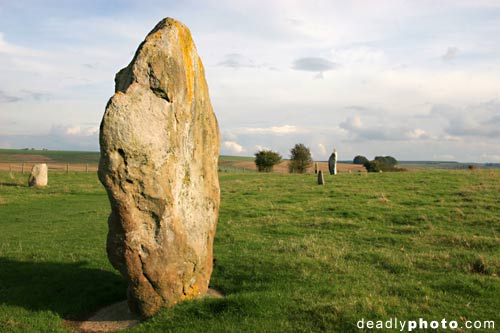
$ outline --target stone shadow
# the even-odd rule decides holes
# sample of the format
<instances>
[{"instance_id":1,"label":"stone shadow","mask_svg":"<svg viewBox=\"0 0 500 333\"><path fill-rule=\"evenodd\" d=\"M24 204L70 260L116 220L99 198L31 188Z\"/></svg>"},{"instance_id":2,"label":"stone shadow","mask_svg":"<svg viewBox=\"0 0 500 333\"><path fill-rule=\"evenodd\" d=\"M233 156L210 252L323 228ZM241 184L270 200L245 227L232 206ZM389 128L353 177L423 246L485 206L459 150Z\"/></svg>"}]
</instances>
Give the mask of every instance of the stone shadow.
<instances>
[{"instance_id":1,"label":"stone shadow","mask_svg":"<svg viewBox=\"0 0 500 333\"><path fill-rule=\"evenodd\" d=\"M0 303L22 307L28 310L37 311L49 310L54 312L64 319L80 319L103 306L122 300L126 298L126 284L118 273L88 267L86 262L67 263L20 261L0 257Z\"/></svg>"},{"instance_id":2,"label":"stone shadow","mask_svg":"<svg viewBox=\"0 0 500 333\"><path fill-rule=\"evenodd\" d=\"M0 187L4 186L7 187L28 187L28 185L26 184L14 183L8 182L4 182L0 181Z\"/></svg>"}]
</instances>

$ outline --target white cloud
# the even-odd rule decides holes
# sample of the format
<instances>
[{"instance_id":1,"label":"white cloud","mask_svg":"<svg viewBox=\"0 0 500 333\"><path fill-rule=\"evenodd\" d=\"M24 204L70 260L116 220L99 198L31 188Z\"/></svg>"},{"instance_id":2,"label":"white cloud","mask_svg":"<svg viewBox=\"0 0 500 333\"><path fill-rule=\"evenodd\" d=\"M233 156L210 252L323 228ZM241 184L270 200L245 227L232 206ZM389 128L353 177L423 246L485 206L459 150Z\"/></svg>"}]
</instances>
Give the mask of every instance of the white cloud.
<instances>
[{"instance_id":1,"label":"white cloud","mask_svg":"<svg viewBox=\"0 0 500 333\"><path fill-rule=\"evenodd\" d=\"M18 96L11 95L1 90L0 91L0 104L3 103L13 103L17 102L21 100L22 99Z\"/></svg>"},{"instance_id":2,"label":"white cloud","mask_svg":"<svg viewBox=\"0 0 500 333\"><path fill-rule=\"evenodd\" d=\"M2 133L0 136L0 142L3 147L22 148L27 147L31 147L39 149L45 148L53 150L78 150L95 151L99 149L98 140L98 126L87 124L74 124L72 125L54 125L47 131L40 131L39 133L15 134L6 135Z\"/></svg>"},{"instance_id":3,"label":"white cloud","mask_svg":"<svg viewBox=\"0 0 500 333\"><path fill-rule=\"evenodd\" d=\"M53 125L50 130L50 135L58 138L75 139L82 138L80 139L87 138L97 138L99 133L99 127L95 125L87 124L80 124L62 125Z\"/></svg>"},{"instance_id":4,"label":"white cloud","mask_svg":"<svg viewBox=\"0 0 500 333\"><path fill-rule=\"evenodd\" d=\"M34 57L47 55L47 53L42 51L32 49L15 45L15 44L9 42L5 39L4 35L1 31L0 34L0 54L4 54L17 56L21 56Z\"/></svg>"},{"instance_id":5,"label":"white cloud","mask_svg":"<svg viewBox=\"0 0 500 333\"><path fill-rule=\"evenodd\" d=\"M482 154L481 156L481 160L487 162L491 162L500 163L500 155L498 154Z\"/></svg>"},{"instance_id":6,"label":"white cloud","mask_svg":"<svg viewBox=\"0 0 500 333\"><path fill-rule=\"evenodd\" d=\"M84 135L87 136L94 136L99 134L99 126L95 126L91 127L87 127L84 131Z\"/></svg>"},{"instance_id":7,"label":"white cloud","mask_svg":"<svg viewBox=\"0 0 500 333\"><path fill-rule=\"evenodd\" d=\"M381 115L376 117L372 116L367 126L363 124L360 116L350 116L341 122L339 126L347 132L350 139L355 140L364 141L368 140L373 141L396 141L419 140L429 139L431 138L425 130L420 128L410 128L407 122L407 118L400 120L392 119L392 121L388 121L386 116Z\"/></svg>"},{"instance_id":8,"label":"white cloud","mask_svg":"<svg viewBox=\"0 0 500 333\"><path fill-rule=\"evenodd\" d=\"M267 151L271 150L271 149L265 146L259 145L255 145L255 150L258 151L263 151L263 150Z\"/></svg>"},{"instance_id":9,"label":"white cloud","mask_svg":"<svg viewBox=\"0 0 500 333\"><path fill-rule=\"evenodd\" d=\"M60 133L61 132L68 136L82 136L86 137L90 136L94 136L98 135L99 130L99 126L87 126L83 127L80 125L71 125L67 126L56 126L53 130Z\"/></svg>"},{"instance_id":10,"label":"white cloud","mask_svg":"<svg viewBox=\"0 0 500 333\"><path fill-rule=\"evenodd\" d=\"M17 53L16 50L16 48L12 45L11 45L6 41L5 41L3 33L0 32L0 53L9 53L7 54Z\"/></svg>"},{"instance_id":11,"label":"white cloud","mask_svg":"<svg viewBox=\"0 0 500 333\"><path fill-rule=\"evenodd\" d=\"M412 130L408 132L408 138L411 139L416 139L427 138L429 137L426 132L427 131L418 128L413 130Z\"/></svg>"},{"instance_id":12,"label":"white cloud","mask_svg":"<svg viewBox=\"0 0 500 333\"><path fill-rule=\"evenodd\" d=\"M325 155L327 154L327 150L325 146L321 143L320 143L316 146L318 146L320 154L324 156Z\"/></svg>"},{"instance_id":13,"label":"white cloud","mask_svg":"<svg viewBox=\"0 0 500 333\"><path fill-rule=\"evenodd\" d=\"M223 147L227 149L229 152L238 154L243 153L246 151L243 146L234 141L227 141L223 142Z\"/></svg>"},{"instance_id":14,"label":"white cloud","mask_svg":"<svg viewBox=\"0 0 500 333\"><path fill-rule=\"evenodd\" d=\"M77 135L81 133L81 129L80 126L76 125L77 126L72 126L65 129L65 134L68 135Z\"/></svg>"},{"instance_id":15,"label":"white cloud","mask_svg":"<svg viewBox=\"0 0 500 333\"><path fill-rule=\"evenodd\" d=\"M332 57L345 66L365 64L371 66L379 66L385 64L388 60L384 51L373 47L363 46L347 46L349 47L335 48L330 51Z\"/></svg>"},{"instance_id":16,"label":"white cloud","mask_svg":"<svg viewBox=\"0 0 500 333\"><path fill-rule=\"evenodd\" d=\"M247 128L241 129L242 134L243 133L258 134L264 134L283 135L302 132L304 132L307 130L291 125L284 125L282 126L275 126L264 128Z\"/></svg>"},{"instance_id":17,"label":"white cloud","mask_svg":"<svg viewBox=\"0 0 500 333\"><path fill-rule=\"evenodd\" d=\"M340 123L340 127L344 129L349 130L361 129L363 126L362 122L360 117L356 115L357 116L348 117L347 119Z\"/></svg>"},{"instance_id":18,"label":"white cloud","mask_svg":"<svg viewBox=\"0 0 500 333\"><path fill-rule=\"evenodd\" d=\"M250 68L255 67L254 61L238 53L232 53L225 56L223 61L219 62L219 66L227 67L235 69L247 67Z\"/></svg>"},{"instance_id":19,"label":"white cloud","mask_svg":"<svg viewBox=\"0 0 500 333\"><path fill-rule=\"evenodd\" d=\"M445 133L451 136L460 138L473 137L483 140L494 139L500 137L500 132L498 128L500 124L500 101L493 100L488 102L458 106L448 105L434 105L430 114L438 119L442 119L447 123L444 128Z\"/></svg>"},{"instance_id":20,"label":"white cloud","mask_svg":"<svg viewBox=\"0 0 500 333\"><path fill-rule=\"evenodd\" d=\"M318 57L304 57L302 58L295 59L292 65L292 69L298 70L314 72L322 73L326 71L332 70L338 67L339 65L327 59Z\"/></svg>"}]
</instances>

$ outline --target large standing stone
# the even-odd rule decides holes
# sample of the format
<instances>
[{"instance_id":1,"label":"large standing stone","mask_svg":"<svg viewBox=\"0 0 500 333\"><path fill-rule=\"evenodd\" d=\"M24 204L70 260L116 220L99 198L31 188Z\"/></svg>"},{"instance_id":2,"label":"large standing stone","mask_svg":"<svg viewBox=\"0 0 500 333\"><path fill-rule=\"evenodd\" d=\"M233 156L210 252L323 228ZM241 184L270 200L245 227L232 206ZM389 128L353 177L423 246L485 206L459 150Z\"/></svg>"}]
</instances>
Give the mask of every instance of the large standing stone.
<instances>
[{"instance_id":1,"label":"large standing stone","mask_svg":"<svg viewBox=\"0 0 500 333\"><path fill-rule=\"evenodd\" d=\"M34 164L31 170L31 173L29 178L28 183L30 187L35 186L40 187L47 186L48 182L48 168L47 164L43 163L39 164Z\"/></svg>"},{"instance_id":2,"label":"large standing stone","mask_svg":"<svg viewBox=\"0 0 500 333\"><path fill-rule=\"evenodd\" d=\"M335 148L333 152L330 156L328 161L329 171L331 175L336 175L337 173L337 160L338 158L336 149Z\"/></svg>"},{"instance_id":3,"label":"large standing stone","mask_svg":"<svg viewBox=\"0 0 500 333\"><path fill-rule=\"evenodd\" d=\"M107 241L108 258L114 267L119 270L128 282L128 302L131 310L145 317L151 316L162 307L169 307L182 300L201 296L207 291L212 269L212 249L219 208L218 158L220 145L218 125L210 101L203 67L188 28L174 19L168 18L158 23L139 47L131 63L115 75L115 95L109 100L100 128L101 156L98 175L108 194L112 210L108 221L109 229Z\"/></svg>"}]
</instances>

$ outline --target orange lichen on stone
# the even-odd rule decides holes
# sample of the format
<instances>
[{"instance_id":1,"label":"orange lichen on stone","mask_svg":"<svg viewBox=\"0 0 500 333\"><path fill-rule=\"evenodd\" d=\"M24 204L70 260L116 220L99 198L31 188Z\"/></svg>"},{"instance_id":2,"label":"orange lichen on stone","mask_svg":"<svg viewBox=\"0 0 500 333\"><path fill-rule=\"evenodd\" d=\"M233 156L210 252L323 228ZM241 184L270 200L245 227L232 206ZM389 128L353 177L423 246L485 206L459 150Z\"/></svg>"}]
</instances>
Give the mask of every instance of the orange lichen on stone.
<instances>
[{"instance_id":1,"label":"orange lichen on stone","mask_svg":"<svg viewBox=\"0 0 500 333\"><path fill-rule=\"evenodd\" d=\"M153 34L149 36L149 38L157 40L157 39L161 39L162 37L162 31L158 31Z\"/></svg>"},{"instance_id":2,"label":"orange lichen on stone","mask_svg":"<svg viewBox=\"0 0 500 333\"><path fill-rule=\"evenodd\" d=\"M184 63L185 73L186 77L187 95L189 101L193 98L194 82L193 56L193 51L194 46L193 41L190 33L186 26L177 21L173 20L173 24L177 27L180 44L182 48L182 55Z\"/></svg>"},{"instance_id":3,"label":"orange lichen on stone","mask_svg":"<svg viewBox=\"0 0 500 333\"><path fill-rule=\"evenodd\" d=\"M184 295L181 296L181 301L192 299L197 297L200 296L200 293L198 285L195 284L192 288L190 288L186 291L185 291Z\"/></svg>"}]
</instances>

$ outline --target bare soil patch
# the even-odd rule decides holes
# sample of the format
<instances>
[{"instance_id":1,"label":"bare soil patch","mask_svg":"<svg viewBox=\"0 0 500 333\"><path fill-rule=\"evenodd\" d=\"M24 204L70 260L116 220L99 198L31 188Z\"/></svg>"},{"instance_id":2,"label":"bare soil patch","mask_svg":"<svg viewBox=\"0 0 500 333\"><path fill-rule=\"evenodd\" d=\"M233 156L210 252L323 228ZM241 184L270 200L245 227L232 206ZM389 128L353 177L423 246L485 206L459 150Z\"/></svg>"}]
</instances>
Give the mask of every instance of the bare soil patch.
<instances>
[{"instance_id":1,"label":"bare soil patch","mask_svg":"<svg viewBox=\"0 0 500 333\"><path fill-rule=\"evenodd\" d=\"M129 329L137 325L140 321L140 317L130 312L126 301L121 301L123 302L115 303L100 310L91 316L87 320L81 321L67 321L67 325L73 328L78 332L112 332L120 330Z\"/></svg>"},{"instance_id":2,"label":"bare soil patch","mask_svg":"<svg viewBox=\"0 0 500 333\"><path fill-rule=\"evenodd\" d=\"M92 315L88 319L81 321L66 321L66 325L74 330L74 332L91 333L98 333L113 332L121 330L133 328L140 323L142 319L137 315L129 311L127 301L122 301L101 309ZM204 297L217 298L224 298L224 292L211 288L210 287Z\"/></svg>"}]
</instances>

